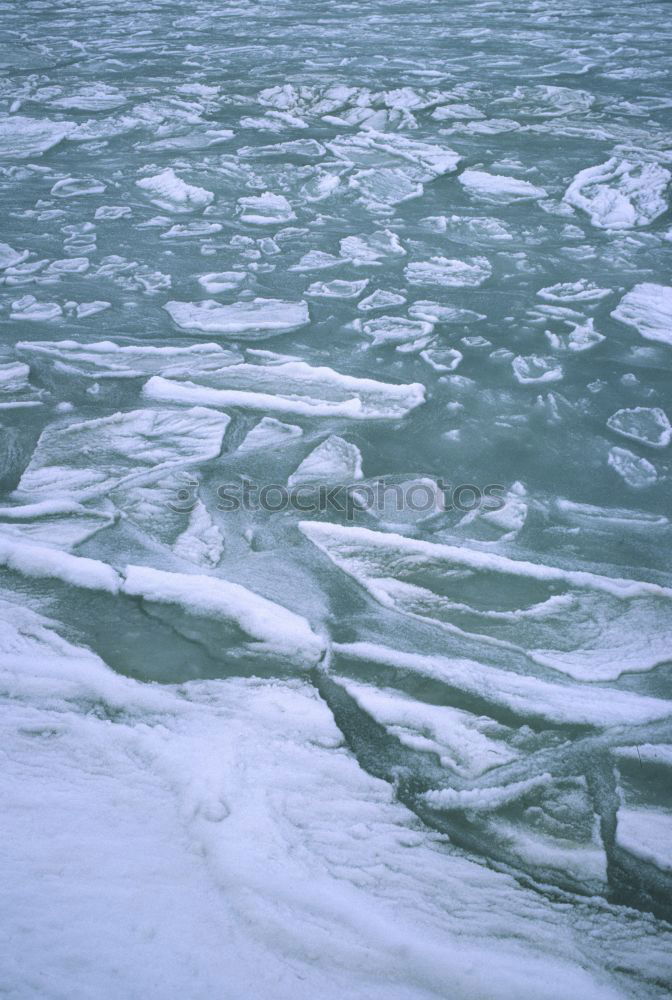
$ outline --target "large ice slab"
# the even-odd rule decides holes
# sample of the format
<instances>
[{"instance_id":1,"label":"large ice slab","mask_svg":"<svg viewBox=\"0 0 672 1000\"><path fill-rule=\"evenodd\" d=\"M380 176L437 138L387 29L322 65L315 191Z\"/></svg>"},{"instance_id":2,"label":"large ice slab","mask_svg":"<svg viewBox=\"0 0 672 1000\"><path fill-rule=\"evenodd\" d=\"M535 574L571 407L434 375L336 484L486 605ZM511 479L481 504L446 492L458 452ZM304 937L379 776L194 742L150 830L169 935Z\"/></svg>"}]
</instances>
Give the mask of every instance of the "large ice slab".
<instances>
[{"instance_id":1,"label":"large ice slab","mask_svg":"<svg viewBox=\"0 0 672 1000\"><path fill-rule=\"evenodd\" d=\"M248 363L230 365L216 372L186 380L171 379L155 376L146 383L142 392L148 399L191 405L230 406L263 411L272 414L320 417L342 417L354 420L400 419L425 401L425 388L419 383L397 385L343 374L325 366L316 367L300 361L274 361L268 363Z\"/></svg>"},{"instance_id":2,"label":"large ice slab","mask_svg":"<svg viewBox=\"0 0 672 1000\"><path fill-rule=\"evenodd\" d=\"M0 160L20 160L38 156L60 143L75 128L72 123L64 121L52 121L48 119L34 119L19 115L0 115Z\"/></svg>"},{"instance_id":3,"label":"large ice slab","mask_svg":"<svg viewBox=\"0 0 672 1000\"><path fill-rule=\"evenodd\" d=\"M83 377L89 379L127 379L159 374L169 377L183 377L206 371L217 370L227 364L241 361L241 354L216 344L206 343L187 346L120 345L111 341L102 341L86 344L68 339L67 341L21 341L16 344L16 351L36 366L47 365L61 374Z\"/></svg>"},{"instance_id":4,"label":"large ice slab","mask_svg":"<svg viewBox=\"0 0 672 1000\"><path fill-rule=\"evenodd\" d=\"M351 576L383 606L462 635L525 654L531 661L581 680L609 680L627 671L645 671L667 661L672 637L672 589L649 583L512 559L484 550L457 545L439 544L357 527L306 521L300 523L300 530L339 568Z\"/></svg>"},{"instance_id":5,"label":"large ice slab","mask_svg":"<svg viewBox=\"0 0 672 1000\"><path fill-rule=\"evenodd\" d=\"M624 324L635 328L645 339L667 344L672 346L672 287L648 282L638 284L623 297L611 315Z\"/></svg>"},{"instance_id":6,"label":"large ice slab","mask_svg":"<svg viewBox=\"0 0 672 1000\"><path fill-rule=\"evenodd\" d=\"M215 334L242 340L258 340L280 335L305 326L310 320L308 306L304 301L290 302L274 299L256 298L250 301L241 301L231 304L222 304L214 300L205 300L196 303L171 301L164 305L176 325L189 332L210 335Z\"/></svg>"},{"instance_id":7,"label":"large ice slab","mask_svg":"<svg viewBox=\"0 0 672 1000\"><path fill-rule=\"evenodd\" d=\"M218 411L195 407L188 410L155 409L147 408L96 419L48 426L42 434L28 467L21 478L17 491L19 495L37 499L61 497L84 499L107 495L113 488L151 476L159 475L166 470L202 463L219 456L229 416Z\"/></svg>"}]
</instances>

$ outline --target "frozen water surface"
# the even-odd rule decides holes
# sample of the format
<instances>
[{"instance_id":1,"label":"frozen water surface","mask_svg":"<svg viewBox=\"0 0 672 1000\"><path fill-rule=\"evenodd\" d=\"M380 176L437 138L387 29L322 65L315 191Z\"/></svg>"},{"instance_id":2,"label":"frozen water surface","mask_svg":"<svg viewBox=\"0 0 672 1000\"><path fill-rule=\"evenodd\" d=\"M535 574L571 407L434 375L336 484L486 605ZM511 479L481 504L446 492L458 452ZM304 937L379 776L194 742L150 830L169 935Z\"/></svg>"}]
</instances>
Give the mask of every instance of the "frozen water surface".
<instances>
[{"instance_id":1,"label":"frozen water surface","mask_svg":"<svg viewBox=\"0 0 672 1000\"><path fill-rule=\"evenodd\" d=\"M672 689L671 465L672 455L671 119L672 35L668 3L393 0L389 2L101 0L0 2L0 671L3 835L1 992L13 1000L110 998L436 1000L663 1000L672 988Z\"/></svg>"}]
</instances>

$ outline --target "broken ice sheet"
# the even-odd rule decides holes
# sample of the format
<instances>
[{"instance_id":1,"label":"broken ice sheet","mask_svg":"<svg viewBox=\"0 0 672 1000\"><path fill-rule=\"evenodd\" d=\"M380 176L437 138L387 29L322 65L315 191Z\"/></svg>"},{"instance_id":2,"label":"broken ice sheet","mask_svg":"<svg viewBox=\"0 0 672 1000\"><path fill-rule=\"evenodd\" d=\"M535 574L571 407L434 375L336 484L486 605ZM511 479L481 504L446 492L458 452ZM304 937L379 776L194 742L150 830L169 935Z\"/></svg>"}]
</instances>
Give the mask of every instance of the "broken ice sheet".
<instances>
[{"instance_id":1,"label":"broken ice sheet","mask_svg":"<svg viewBox=\"0 0 672 1000\"><path fill-rule=\"evenodd\" d=\"M155 409L146 408L87 421L76 421L49 427L44 431L17 489L17 495L32 499L62 497L89 499L105 495L114 487L160 473L167 468L193 465L215 458L219 455L229 418L226 414L200 407L185 410Z\"/></svg>"}]
</instances>

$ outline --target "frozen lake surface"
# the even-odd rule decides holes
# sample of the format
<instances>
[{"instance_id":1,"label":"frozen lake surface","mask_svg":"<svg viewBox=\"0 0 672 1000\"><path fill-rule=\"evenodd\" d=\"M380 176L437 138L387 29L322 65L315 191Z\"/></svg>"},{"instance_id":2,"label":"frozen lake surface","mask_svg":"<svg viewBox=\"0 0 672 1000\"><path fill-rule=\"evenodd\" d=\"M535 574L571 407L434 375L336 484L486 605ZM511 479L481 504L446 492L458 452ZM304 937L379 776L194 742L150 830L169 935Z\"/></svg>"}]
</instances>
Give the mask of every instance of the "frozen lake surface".
<instances>
[{"instance_id":1,"label":"frozen lake surface","mask_svg":"<svg viewBox=\"0 0 672 1000\"><path fill-rule=\"evenodd\" d=\"M2 738L3 898L0 992L11 1000L241 1000L535 1000L665 998L672 985L672 601L670 497L672 440L671 28L669 3L521 0L160 2L0 2L0 685Z\"/></svg>"}]
</instances>

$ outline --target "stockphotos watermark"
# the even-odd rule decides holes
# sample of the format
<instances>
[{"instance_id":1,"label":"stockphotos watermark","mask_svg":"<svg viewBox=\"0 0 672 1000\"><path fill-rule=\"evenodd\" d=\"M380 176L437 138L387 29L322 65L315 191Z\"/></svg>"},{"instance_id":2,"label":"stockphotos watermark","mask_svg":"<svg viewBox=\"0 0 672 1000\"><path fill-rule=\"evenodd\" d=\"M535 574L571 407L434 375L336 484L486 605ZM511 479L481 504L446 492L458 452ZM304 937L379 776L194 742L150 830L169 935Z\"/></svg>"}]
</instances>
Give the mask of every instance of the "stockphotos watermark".
<instances>
[{"instance_id":1,"label":"stockphotos watermark","mask_svg":"<svg viewBox=\"0 0 672 1000\"><path fill-rule=\"evenodd\" d=\"M441 479L417 478L399 482L384 478L371 483L359 482L334 485L317 482L305 482L294 485L271 483L261 485L242 477L238 482L222 484L216 488L218 510L228 513L244 511L276 513L294 511L301 515L330 514L343 516L349 521L362 512L384 515L410 513L421 518L452 511L468 513L478 510L488 514L500 510L505 504L506 488L499 484L490 484L480 487L472 483L450 484ZM199 481L186 477L168 506L176 513L190 513L197 506Z\"/></svg>"}]
</instances>

